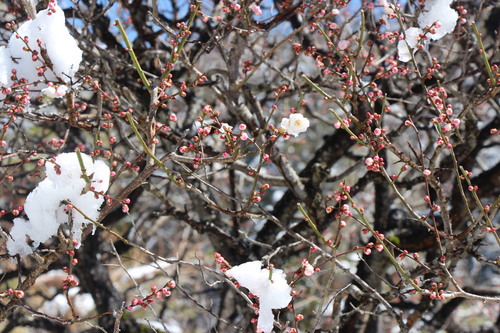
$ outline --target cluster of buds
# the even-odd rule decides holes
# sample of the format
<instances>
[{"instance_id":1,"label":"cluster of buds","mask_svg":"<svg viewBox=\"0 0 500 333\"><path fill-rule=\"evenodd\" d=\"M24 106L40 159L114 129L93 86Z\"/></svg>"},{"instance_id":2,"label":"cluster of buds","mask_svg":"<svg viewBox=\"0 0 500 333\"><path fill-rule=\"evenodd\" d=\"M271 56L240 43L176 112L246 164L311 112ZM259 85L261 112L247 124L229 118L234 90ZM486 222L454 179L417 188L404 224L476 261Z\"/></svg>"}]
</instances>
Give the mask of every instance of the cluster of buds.
<instances>
[{"instance_id":1,"label":"cluster of buds","mask_svg":"<svg viewBox=\"0 0 500 333\"><path fill-rule=\"evenodd\" d=\"M176 34L177 40L179 40L188 36L191 34L191 30L190 32L189 27L185 22L178 22L176 25L177 28L179 32ZM176 43L176 44L177 45L179 42Z\"/></svg>"},{"instance_id":2,"label":"cluster of buds","mask_svg":"<svg viewBox=\"0 0 500 333\"><path fill-rule=\"evenodd\" d=\"M352 216L352 212L350 210L350 206L347 204L342 204L344 205L340 205L335 214L335 218L339 218L343 216L350 217ZM326 211L328 214L332 213L335 209L336 208L332 206L328 206L326 209ZM343 224L341 220L341 227L345 227L345 220Z\"/></svg>"},{"instance_id":3,"label":"cluster of buds","mask_svg":"<svg viewBox=\"0 0 500 333\"><path fill-rule=\"evenodd\" d=\"M440 112L437 118L430 119L433 124L439 124L441 129L441 133L445 134L459 128L461 122L459 118L452 119L453 111L452 105L450 104L445 105L444 100L447 96L446 90L442 87L437 88L433 88L429 90L428 97ZM446 145L447 148L453 148L447 136L437 138L437 145Z\"/></svg>"},{"instance_id":4,"label":"cluster of buds","mask_svg":"<svg viewBox=\"0 0 500 333\"><path fill-rule=\"evenodd\" d=\"M50 140L45 142L45 145L48 146L52 146L54 148L59 148L65 144L65 140L63 139L58 139L54 138Z\"/></svg>"},{"instance_id":5,"label":"cluster of buds","mask_svg":"<svg viewBox=\"0 0 500 333\"><path fill-rule=\"evenodd\" d=\"M337 129L341 128L342 127L348 128L352 121L351 118L347 118L342 120L342 123L340 123L340 121L335 122L335 124L333 126ZM343 127L342 125L343 123Z\"/></svg>"},{"instance_id":6,"label":"cluster of buds","mask_svg":"<svg viewBox=\"0 0 500 333\"><path fill-rule=\"evenodd\" d=\"M385 163L384 164L384 159L378 156L374 156L373 158L369 157L365 159L365 163L368 170L375 172L379 172L381 167L383 167Z\"/></svg>"},{"instance_id":7,"label":"cluster of buds","mask_svg":"<svg viewBox=\"0 0 500 333\"><path fill-rule=\"evenodd\" d=\"M240 13L241 11L241 5L237 3L228 3L224 1L223 3L222 12L225 13Z\"/></svg>"},{"instance_id":8,"label":"cluster of buds","mask_svg":"<svg viewBox=\"0 0 500 333\"><path fill-rule=\"evenodd\" d=\"M262 196L266 193L264 192L270 188L270 185L268 184L264 184L260 187L260 191L254 191L251 200L253 202L259 202L262 200Z\"/></svg>"},{"instance_id":9,"label":"cluster of buds","mask_svg":"<svg viewBox=\"0 0 500 333\"><path fill-rule=\"evenodd\" d=\"M333 205L326 207L326 214L330 214L335 211L335 217L340 218L343 216L347 217L351 217L352 215L349 204L341 204L348 199L349 195L351 189L349 185L345 184L344 182L340 182L338 190L334 191L333 195L328 195L326 200L330 201L334 200L338 203L338 207L333 206ZM339 225L342 229L347 225L345 220L341 220Z\"/></svg>"},{"instance_id":10,"label":"cluster of buds","mask_svg":"<svg viewBox=\"0 0 500 333\"><path fill-rule=\"evenodd\" d=\"M374 150L379 151L385 148L385 140L383 136L386 132L386 130L378 127L373 130L374 139L370 140L370 144L373 148ZM363 140L364 135L360 134L359 138Z\"/></svg>"},{"instance_id":11,"label":"cluster of buds","mask_svg":"<svg viewBox=\"0 0 500 333\"><path fill-rule=\"evenodd\" d=\"M259 202L263 199L262 198L259 194L259 192L254 191L252 197L251 196L251 201L255 203Z\"/></svg>"},{"instance_id":12,"label":"cluster of buds","mask_svg":"<svg viewBox=\"0 0 500 333\"><path fill-rule=\"evenodd\" d=\"M470 192L475 192L479 189L477 185L470 185L469 184L468 189Z\"/></svg>"},{"instance_id":13,"label":"cluster of buds","mask_svg":"<svg viewBox=\"0 0 500 333\"><path fill-rule=\"evenodd\" d=\"M426 78L428 79L432 79L433 75L433 73L439 71L442 67L440 63L439 65L437 58L432 57L432 65L431 67L426 69Z\"/></svg>"},{"instance_id":14,"label":"cluster of buds","mask_svg":"<svg viewBox=\"0 0 500 333\"><path fill-rule=\"evenodd\" d=\"M398 259L401 260L402 260L408 256L409 256L409 252L407 250L403 250L398 256ZM420 255L416 252L411 255L411 256L414 260L418 262L420 258Z\"/></svg>"},{"instance_id":15,"label":"cluster of buds","mask_svg":"<svg viewBox=\"0 0 500 333\"><path fill-rule=\"evenodd\" d=\"M400 260L403 260L407 255L408 257L409 252L407 250L403 250L398 256L399 261Z\"/></svg>"},{"instance_id":16,"label":"cluster of buds","mask_svg":"<svg viewBox=\"0 0 500 333\"><path fill-rule=\"evenodd\" d=\"M17 216L19 215L24 208L23 206L18 206L18 207L13 209L10 211L12 215ZM0 217L4 216L7 212L4 210L0 210ZM13 178L11 175L12 179L8 179L10 180L13 180Z\"/></svg>"},{"instance_id":17,"label":"cluster of buds","mask_svg":"<svg viewBox=\"0 0 500 333\"><path fill-rule=\"evenodd\" d=\"M250 60L246 60L248 61L244 61L242 65L243 68L242 73L245 74L249 72L253 69L253 62Z\"/></svg>"},{"instance_id":18,"label":"cluster of buds","mask_svg":"<svg viewBox=\"0 0 500 333\"><path fill-rule=\"evenodd\" d=\"M492 233L496 232L497 229L494 227L485 227L484 230L486 233Z\"/></svg>"},{"instance_id":19,"label":"cluster of buds","mask_svg":"<svg viewBox=\"0 0 500 333\"><path fill-rule=\"evenodd\" d=\"M384 248L382 244L378 243L379 244L375 244L372 242L370 242L366 244L367 245L363 247L363 251L365 255L370 255L372 251L373 248L379 252L383 251Z\"/></svg>"},{"instance_id":20,"label":"cluster of buds","mask_svg":"<svg viewBox=\"0 0 500 333\"><path fill-rule=\"evenodd\" d=\"M69 255L71 260L70 263L71 266L76 266L78 263L78 259L74 258L75 254L75 251L73 250L67 250L66 253L67 254ZM63 267L63 271L67 273L71 272L70 271L70 270L67 266ZM74 241L77 243L79 243L76 240Z\"/></svg>"},{"instance_id":21,"label":"cluster of buds","mask_svg":"<svg viewBox=\"0 0 500 333\"><path fill-rule=\"evenodd\" d=\"M198 137L198 139L202 138L201 139L206 137L212 133L212 126L205 126L197 129Z\"/></svg>"},{"instance_id":22,"label":"cluster of buds","mask_svg":"<svg viewBox=\"0 0 500 333\"><path fill-rule=\"evenodd\" d=\"M130 311L135 307L140 307L146 310L149 305L154 303L154 299L159 299L163 297L169 297L171 294L171 290L176 287L175 281L171 280L165 284L162 288L158 289L155 285L152 286L149 293L142 299L134 298L129 305L124 308Z\"/></svg>"},{"instance_id":23,"label":"cluster of buds","mask_svg":"<svg viewBox=\"0 0 500 333\"><path fill-rule=\"evenodd\" d=\"M56 10L57 2L54 0L50 0L48 4L48 8L50 12L49 11L48 15L52 15L51 14L56 12Z\"/></svg>"},{"instance_id":24,"label":"cluster of buds","mask_svg":"<svg viewBox=\"0 0 500 333\"><path fill-rule=\"evenodd\" d=\"M333 195L328 195L327 199L330 200L328 201L334 200L338 202L344 201L348 199L348 195L350 192L351 188L343 182L339 182L339 189L335 191L334 191Z\"/></svg>"},{"instance_id":25,"label":"cluster of buds","mask_svg":"<svg viewBox=\"0 0 500 333\"><path fill-rule=\"evenodd\" d=\"M70 274L65 278L67 279L62 280L63 288L64 290L68 290L69 288L78 286L79 284L78 280L71 274Z\"/></svg>"},{"instance_id":26,"label":"cluster of buds","mask_svg":"<svg viewBox=\"0 0 500 333\"><path fill-rule=\"evenodd\" d=\"M24 292L21 290L20 290L9 288L7 291L3 292L0 293L0 299L3 299L9 297L13 298L14 297L20 299L24 298Z\"/></svg>"},{"instance_id":27,"label":"cluster of buds","mask_svg":"<svg viewBox=\"0 0 500 333\"><path fill-rule=\"evenodd\" d=\"M365 123L369 125L374 123L375 122L380 122L381 118L381 115L377 113L368 112L367 111L365 115L366 117Z\"/></svg>"},{"instance_id":28,"label":"cluster of buds","mask_svg":"<svg viewBox=\"0 0 500 333\"><path fill-rule=\"evenodd\" d=\"M490 78L487 79L488 83L489 83L494 86L500 86L500 75L499 66L496 64L491 66L491 69L494 80L492 83ZM480 51L482 51L481 49Z\"/></svg>"},{"instance_id":29,"label":"cluster of buds","mask_svg":"<svg viewBox=\"0 0 500 333\"><path fill-rule=\"evenodd\" d=\"M288 89L289 91L289 87L287 85L283 84L277 88L275 93L273 94L274 98L277 98L287 92Z\"/></svg>"},{"instance_id":30,"label":"cluster of buds","mask_svg":"<svg viewBox=\"0 0 500 333\"><path fill-rule=\"evenodd\" d=\"M218 111L214 111L210 105L205 105L202 109L203 116L204 115L209 117L212 119L214 119L220 116L220 112Z\"/></svg>"},{"instance_id":31,"label":"cluster of buds","mask_svg":"<svg viewBox=\"0 0 500 333\"><path fill-rule=\"evenodd\" d=\"M429 296L430 299L433 300L445 300L444 291L440 288L443 288L443 284L441 283L432 282L431 285L431 290Z\"/></svg>"},{"instance_id":32,"label":"cluster of buds","mask_svg":"<svg viewBox=\"0 0 500 333\"><path fill-rule=\"evenodd\" d=\"M130 208L129 207L130 202L131 202L129 198L126 198L122 200L122 212L126 214L128 213Z\"/></svg>"},{"instance_id":33,"label":"cluster of buds","mask_svg":"<svg viewBox=\"0 0 500 333\"><path fill-rule=\"evenodd\" d=\"M66 267L66 266L62 268L65 273L68 274L66 278L67 279L62 280L62 286L64 290L68 290L69 288L78 286L79 284L78 280L76 278L72 273L72 267L77 265L78 263L78 259L74 258L75 254L75 252L73 248L79 245L79 241L77 239L73 238L70 244L71 248L66 250L66 254L70 257L70 263L69 267ZM72 205L67 205L66 209L70 210L72 209Z\"/></svg>"},{"instance_id":34,"label":"cluster of buds","mask_svg":"<svg viewBox=\"0 0 500 333\"><path fill-rule=\"evenodd\" d=\"M179 147L179 152L184 154L194 151L196 151L196 148L192 143L188 145L190 146L183 146Z\"/></svg>"},{"instance_id":35,"label":"cluster of buds","mask_svg":"<svg viewBox=\"0 0 500 333\"><path fill-rule=\"evenodd\" d=\"M445 108L444 100L448 97L446 90L442 87L435 87L428 90L427 97L435 107L439 110L444 110Z\"/></svg>"}]
</instances>

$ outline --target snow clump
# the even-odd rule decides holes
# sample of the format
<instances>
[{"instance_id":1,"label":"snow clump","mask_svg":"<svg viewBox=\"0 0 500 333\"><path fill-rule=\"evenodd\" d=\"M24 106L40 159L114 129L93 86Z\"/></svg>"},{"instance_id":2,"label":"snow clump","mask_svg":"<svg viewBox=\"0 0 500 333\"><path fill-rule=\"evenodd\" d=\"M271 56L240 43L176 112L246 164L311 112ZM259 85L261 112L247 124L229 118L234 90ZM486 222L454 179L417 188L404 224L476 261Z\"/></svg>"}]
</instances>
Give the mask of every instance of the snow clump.
<instances>
[{"instance_id":1,"label":"snow clump","mask_svg":"<svg viewBox=\"0 0 500 333\"><path fill-rule=\"evenodd\" d=\"M403 62L407 62L411 60L412 53L411 55L409 48L413 50L413 56L418 49L416 47L418 43L420 38L419 36L423 35L423 31L421 29L413 27L409 27L405 32L406 39L403 39L398 42L398 48L399 60Z\"/></svg>"},{"instance_id":2,"label":"snow clump","mask_svg":"<svg viewBox=\"0 0 500 333\"><path fill-rule=\"evenodd\" d=\"M419 26L424 30L426 26L430 27L434 24L433 27L437 32L433 34L429 34L430 40L437 40L454 31L459 17L457 11L451 8L450 6L453 0L426 0L424 10L420 15L418 19ZM434 22L439 22L438 26Z\"/></svg>"},{"instance_id":3,"label":"snow clump","mask_svg":"<svg viewBox=\"0 0 500 333\"><path fill-rule=\"evenodd\" d=\"M18 218L14 219L14 225L10 232L10 237L7 243L7 248L10 255L18 254L22 257L32 253L34 248L38 247L40 243L44 242L56 234L60 225L68 222L67 205L63 201L68 200L88 217L94 220L98 218L100 208L104 200L103 195L109 187L110 169L103 161L98 160L94 162L89 155L81 154L86 173L91 180L90 187L83 178L82 171L76 153L64 153L57 156L52 160L46 162L46 178L28 195L24 207L25 214L30 219ZM72 235L80 244L82 232L82 228L91 222L76 210L72 208ZM27 243L26 236L30 238L33 243L31 246Z\"/></svg>"},{"instance_id":4,"label":"snow clump","mask_svg":"<svg viewBox=\"0 0 500 333\"><path fill-rule=\"evenodd\" d=\"M252 261L234 267L226 271L226 275L237 280L240 285L248 289L248 291L259 298L259 315L257 325L258 331L265 333L271 332L273 328L273 324L274 316L271 309L280 309L288 306L292 298L290 294L291 289L286 280L285 275L282 270L271 268L272 272L268 269L261 269L261 261Z\"/></svg>"},{"instance_id":5,"label":"snow clump","mask_svg":"<svg viewBox=\"0 0 500 333\"><path fill-rule=\"evenodd\" d=\"M82 53L76 41L70 34L65 25L65 19L64 12L55 1L51 0L47 9L38 12L34 20L29 20L21 24L9 39L8 46L0 46L0 87L7 88L13 84L11 77L14 69L18 79L24 78L29 83L37 83L43 80L38 86L40 90L48 86L45 82L55 82L59 84L69 83L73 80L82 59ZM43 53L48 56L44 59ZM45 73L41 68L46 68Z\"/></svg>"},{"instance_id":6,"label":"snow clump","mask_svg":"<svg viewBox=\"0 0 500 333\"><path fill-rule=\"evenodd\" d=\"M399 60L403 62L407 62L411 60L411 55L408 47L413 49L413 55L417 51L416 47L419 42L420 36L424 35L428 37L432 40L437 40L454 31L459 17L457 11L456 11L450 7L453 0L427 0L423 10L418 19L418 21L420 28L412 27L406 30L405 33L406 39L400 40L398 43L398 50ZM431 28L433 33L424 33L424 29ZM428 42L426 39L423 46L426 46Z\"/></svg>"}]
</instances>

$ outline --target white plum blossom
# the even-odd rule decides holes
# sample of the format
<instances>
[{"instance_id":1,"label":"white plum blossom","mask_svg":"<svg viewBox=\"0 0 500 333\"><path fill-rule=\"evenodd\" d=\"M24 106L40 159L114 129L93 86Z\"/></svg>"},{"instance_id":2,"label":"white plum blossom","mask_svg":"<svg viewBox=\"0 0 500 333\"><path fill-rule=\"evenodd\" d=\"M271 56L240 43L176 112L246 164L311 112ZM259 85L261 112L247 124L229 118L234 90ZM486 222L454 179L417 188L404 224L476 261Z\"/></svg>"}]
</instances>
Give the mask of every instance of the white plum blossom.
<instances>
[{"instance_id":1,"label":"white plum blossom","mask_svg":"<svg viewBox=\"0 0 500 333\"><path fill-rule=\"evenodd\" d=\"M26 235L33 241L33 249L57 233L59 226L68 222L68 216L65 212L67 206L63 201L68 200L88 217L94 220L98 218L100 208L104 200L104 196L95 193L106 192L109 186L110 168L102 161L98 160L94 162L89 155L81 154L86 173L91 180L90 187L82 177L82 171L76 153L64 153L55 157L55 162L46 161L46 178L28 195L24 207L25 214L29 220L22 218L14 218L14 225L10 232L10 237L7 243L8 252L13 255L25 256L33 252L32 247L26 243ZM92 222L72 208L72 237L81 242L82 227Z\"/></svg>"},{"instance_id":2,"label":"white plum blossom","mask_svg":"<svg viewBox=\"0 0 500 333\"><path fill-rule=\"evenodd\" d=\"M453 9L450 6L453 0L426 0L423 12L419 15L418 21L420 28L425 29L426 26L430 27L436 22L440 22L432 27L437 31L433 34L428 34L431 40L437 40L454 31L459 17L458 13Z\"/></svg>"},{"instance_id":3,"label":"white plum blossom","mask_svg":"<svg viewBox=\"0 0 500 333\"><path fill-rule=\"evenodd\" d=\"M50 82L60 82L71 83L82 59L82 53L76 41L70 34L65 24L65 18L63 10L59 7L55 1L50 1L48 9L38 12L35 19L27 21L21 24L10 38L7 45L0 47L0 86L8 87L12 84L11 75L12 69L16 70L18 79L24 78L30 83L36 83L40 81L39 68L44 66L51 67L43 73L43 77ZM48 86L44 83L38 83L38 90ZM44 58L44 52L48 56L47 63ZM27 45L30 50L26 50Z\"/></svg>"},{"instance_id":4,"label":"white plum blossom","mask_svg":"<svg viewBox=\"0 0 500 333\"><path fill-rule=\"evenodd\" d=\"M309 263L307 259L305 259L302 261L303 271L303 275L308 277L312 276L315 272L315 270L313 266Z\"/></svg>"},{"instance_id":5,"label":"white plum blossom","mask_svg":"<svg viewBox=\"0 0 500 333\"><path fill-rule=\"evenodd\" d=\"M274 316L271 309L280 309L288 306L291 300L291 289L286 280L285 275L282 270L271 268L272 272L268 269L261 269L261 261L252 261L234 267L226 271L226 275L237 280L240 285L246 288L253 294L259 298L259 315L257 325L257 329L264 333L272 332ZM270 280L270 272L272 275Z\"/></svg>"},{"instance_id":6,"label":"white plum blossom","mask_svg":"<svg viewBox=\"0 0 500 333\"><path fill-rule=\"evenodd\" d=\"M420 37L418 37L424 33L421 29L413 27L409 27L405 32L406 38L399 41L398 44L398 50L399 60L403 62L407 62L411 60L411 54L409 48L413 49L413 55L417 50L416 46L418 44Z\"/></svg>"},{"instance_id":7,"label":"white plum blossom","mask_svg":"<svg viewBox=\"0 0 500 333\"><path fill-rule=\"evenodd\" d=\"M220 126L219 133L222 134L231 133L233 129L233 126L231 126L227 123L221 123Z\"/></svg>"},{"instance_id":8,"label":"white plum blossom","mask_svg":"<svg viewBox=\"0 0 500 333\"><path fill-rule=\"evenodd\" d=\"M290 115L290 118L283 118L280 125L280 128L283 128L288 134L293 135L296 137L300 133L305 132L308 128L310 124L310 121L301 114L295 113Z\"/></svg>"},{"instance_id":9,"label":"white plum blossom","mask_svg":"<svg viewBox=\"0 0 500 333\"><path fill-rule=\"evenodd\" d=\"M60 98L67 94L68 88L68 86L64 85L56 85L58 86L52 85L50 85L46 88L42 89L42 94L47 97L50 98Z\"/></svg>"}]
</instances>

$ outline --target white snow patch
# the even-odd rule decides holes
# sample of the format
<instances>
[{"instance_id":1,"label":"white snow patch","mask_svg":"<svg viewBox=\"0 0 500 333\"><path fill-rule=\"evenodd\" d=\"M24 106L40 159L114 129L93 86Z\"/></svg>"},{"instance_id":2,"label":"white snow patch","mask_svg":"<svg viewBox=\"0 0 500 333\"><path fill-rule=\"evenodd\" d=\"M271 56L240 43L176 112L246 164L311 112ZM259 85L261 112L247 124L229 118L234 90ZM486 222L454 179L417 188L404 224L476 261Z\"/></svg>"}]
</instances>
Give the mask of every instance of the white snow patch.
<instances>
[{"instance_id":1,"label":"white snow patch","mask_svg":"<svg viewBox=\"0 0 500 333\"><path fill-rule=\"evenodd\" d=\"M158 262L150 265L143 265L130 268L127 269L128 274L122 274L120 279L123 281L127 281L130 277L134 280L149 280L153 278L159 274L164 274L163 270L168 269L172 264L162 261Z\"/></svg>"},{"instance_id":2,"label":"white snow patch","mask_svg":"<svg viewBox=\"0 0 500 333\"><path fill-rule=\"evenodd\" d=\"M14 218L14 225L10 232L11 237L7 242L7 249L11 255L19 254L25 256L33 252L32 248L26 241L26 235L33 241L33 248L38 247L40 243L44 242L57 233L59 226L68 222L68 215L63 211L66 207L63 201L68 200L90 218L94 220L98 218L100 208L105 198L101 195L96 196L95 192L106 192L109 186L110 168L102 161L93 161L89 155L81 154L87 175L91 178L91 190L86 189L86 183L82 176L82 172L76 153L62 153L55 158L55 164L48 161L46 165L46 178L28 195L24 208L25 213L29 220L22 218ZM91 222L73 208L72 213L72 237L81 242L82 227Z\"/></svg>"},{"instance_id":3,"label":"white snow patch","mask_svg":"<svg viewBox=\"0 0 500 333\"><path fill-rule=\"evenodd\" d=\"M29 20L20 25L16 32L11 36L7 46L0 47L0 86L8 87L12 85L12 69L16 70L18 79L25 78L28 83L45 82L38 84L38 90L47 87L46 82L68 83L72 81L82 59L82 52L79 48L76 41L70 34L65 25L65 18L63 10L56 3L51 1L48 9L40 11L34 20ZM48 65L41 54L45 51L51 64L42 77L38 76L37 67ZM25 50L26 46L31 50Z\"/></svg>"},{"instance_id":4,"label":"white snow patch","mask_svg":"<svg viewBox=\"0 0 500 333\"><path fill-rule=\"evenodd\" d=\"M441 26L439 27L433 27L437 30L435 34L429 34L429 37L433 40L437 40L454 31L459 17L457 12L453 9L449 7L454 0L426 0L423 12L419 15L418 21L420 28L425 29L426 26L432 26L435 22L439 22Z\"/></svg>"},{"instance_id":5,"label":"white snow patch","mask_svg":"<svg viewBox=\"0 0 500 333\"><path fill-rule=\"evenodd\" d=\"M137 322L143 325L147 325L153 329L157 332L164 332L166 327L168 333L181 333L185 332L182 327L181 324L174 319L170 317L167 321L162 321L162 322L155 320L137 319Z\"/></svg>"},{"instance_id":6,"label":"white snow patch","mask_svg":"<svg viewBox=\"0 0 500 333\"><path fill-rule=\"evenodd\" d=\"M406 39L399 40L398 45L398 50L399 60L403 62L407 62L411 60L412 53L411 55L409 48L411 48L414 55L417 50L416 47L419 41L419 36L424 33L421 29L413 27L409 27L405 32Z\"/></svg>"},{"instance_id":7,"label":"white snow patch","mask_svg":"<svg viewBox=\"0 0 500 333\"><path fill-rule=\"evenodd\" d=\"M78 315L82 317L86 317L89 313L95 309L95 303L90 293L79 293L81 288L71 288L68 292L73 305ZM50 316L58 317L59 316L64 316L70 312L70 308L67 301L66 297L62 294L58 294L51 300L46 302L42 305L41 312Z\"/></svg>"},{"instance_id":8,"label":"white snow patch","mask_svg":"<svg viewBox=\"0 0 500 333\"><path fill-rule=\"evenodd\" d=\"M234 267L226 271L226 275L237 280L240 285L246 288L253 294L259 298L259 314L257 328L265 333L271 332L273 328L273 324L274 316L271 309L280 309L286 307L290 302L292 298L290 294L291 289L286 280L285 275L282 270L272 268L272 276L270 281L270 271L267 269L261 269L261 261L252 261Z\"/></svg>"},{"instance_id":9,"label":"white snow patch","mask_svg":"<svg viewBox=\"0 0 500 333\"><path fill-rule=\"evenodd\" d=\"M432 40L437 40L454 31L459 17L457 11L456 11L450 7L453 0L426 0L424 8L418 19L418 23L421 29L414 27L409 28L405 31L406 39L398 41L398 47L399 61L406 62L411 59L411 55L408 49L407 44L413 49L413 54L417 51L416 47L418 43L418 35L424 33L422 29L426 29L426 26L435 30L435 33L425 33L426 36ZM426 40L424 46L429 42Z\"/></svg>"}]
</instances>

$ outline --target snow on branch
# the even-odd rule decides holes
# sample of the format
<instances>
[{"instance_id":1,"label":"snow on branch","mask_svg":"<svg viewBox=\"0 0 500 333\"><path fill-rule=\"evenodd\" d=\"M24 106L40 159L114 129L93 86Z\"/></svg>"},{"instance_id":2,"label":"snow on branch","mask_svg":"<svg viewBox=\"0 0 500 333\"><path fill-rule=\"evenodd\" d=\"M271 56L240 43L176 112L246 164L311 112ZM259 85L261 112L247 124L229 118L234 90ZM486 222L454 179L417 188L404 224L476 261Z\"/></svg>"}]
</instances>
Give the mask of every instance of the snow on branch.
<instances>
[{"instance_id":1,"label":"snow on branch","mask_svg":"<svg viewBox=\"0 0 500 333\"><path fill-rule=\"evenodd\" d=\"M104 162L99 160L94 162L89 155L80 154L85 168L85 173L83 172L78 159L77 153L63 153L46 163L46 178L28 195L24 208L28 220L21 218L14 219L14 225L10 233L11 238L7 241L7 248L10 254L25 256L32 253L34 248L38 247L40 243L44 242L56 234L59 226L70 221L72 225L71 232L73 237L80 243L82 231L82 227L90 223L84 216L63 201L69 201L89 218L98 219L99 210L104 200L104 194L109 187L110 169ZM86 182L82 176L84 174L88 175L90 183ZM32 247L27 243L26 236L33 242Z\"/></svg>"},{"instance_id":2,"label":"snow on branch","mask_svg":"<svg viewBox=\"0 0 500 333\"><path fill-rule=\"evenodd\" d=\"M248 289L251 293L259 298L259 314L257 326L258 330L265 333L272 331L274 317L271 309L280 309L285 307L291 302L291 289L286 280L285 275L282 270L273 268L265 269L261 269L261 261L252 261L234 267L226 271L226 275L230 276L237 280L240 285Z\"/></svg>"},{"instance_id":3,"label":"snow on branch","mask_svg":"<svg viewBox=\"0 0 500 333\"><path fill-rule=\"evenodd\" d=\"M79 48L77 42L70 34L65 25L65 18L63 10L52 0L47 9L41 11L37 14L35 19L24 22L16 29L9 23L14 32L10 38L7 46L0 47L0 87L7 88L13 84L13 73L16 80L25 79L27 83L36 83L44 81L36 86L40 89L48 88L47 82L54 82L61 84L72 82L82 60L82 52Z\"/></svg>"},{"instance_id":4,"label":"snow on branch","mask_svg":"<svg viewBox=\"0 0 500 333\"><path fill-rule=\"evenodd\" d=\"M425 4L424 8L418 19L419 28L411 27L405 30L405 39L400 40L398 44L398 50L399 60L403 62L407 62L411 60L412 56L410 49L414 55L417 50L420 42L420 48L426 48L428 44L427 37L434 41L438 40L450 33L455 29L459 16L457 12L453 9L450 6L453 0L428 0Z\"/></svg>"}]
</instances>

